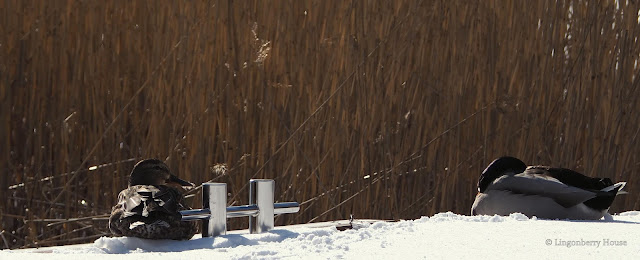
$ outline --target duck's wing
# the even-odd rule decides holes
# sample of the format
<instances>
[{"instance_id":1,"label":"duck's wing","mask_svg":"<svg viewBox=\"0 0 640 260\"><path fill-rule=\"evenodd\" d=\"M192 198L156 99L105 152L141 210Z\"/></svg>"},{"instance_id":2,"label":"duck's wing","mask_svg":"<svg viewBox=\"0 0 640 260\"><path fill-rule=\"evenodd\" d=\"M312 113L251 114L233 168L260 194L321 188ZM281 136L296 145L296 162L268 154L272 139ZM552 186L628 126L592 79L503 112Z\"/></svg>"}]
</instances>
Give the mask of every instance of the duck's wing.
<instances>
[{"instance_id":1,"label":"duck's wing","mask_svg":"<svg viewBox=\"0 0 640 260\"><path fill-rule=\"evenodd\" d=\"M608 178L589 177L569 169L561 168L556 168L545 166L531 166L527 168L526 172L533 174L547 176L551 177L569 186L591 191L595 193L597 197L608 197L618 195L627 194L627 192L623 190L627 182L622 182L614 183Z\"/></svg>"},{"instance_id":2,"label":"duck's wing","mask_svg":"<svg viewBox=\"0 0 640 260\"><path fill-rule=\"evenodd\" d=\"M123 213L122 204L118 203L112 209L111 216L110 214L108 226L112 234L116 235L117 236L121 236L122 232L119 225L121 221L120 221L123 217Z\"/></svg>"},{"instance_id":3,"label":"duck's wing","mask_svg":"<svg viewBox=\"0 0 640 260\"><path fill-rule=\"evenodd\" d=\"M551 177L567 185L587 190L597 191L598 190L602 190L615 184L608 178L592 178L572 170L563 168L556 168L545 166L529 166L525 171L532 174L547 176Z\"/></svg>"},{"instance_id":4,"label":"duck's wing","mask_svg":"<svg viewBox=\"0 0 640 260\"><path fill-rule=\"evenodd\" d=\"M121 218L124 218L136 215L147 217L151 214L159 213L180 216L179 210L188 208L182 205L183 199L182 193L170 187L164 186L142 185L136 185L122 191L119 195L119 202L117 206L120 205L121 211Z\"/></svg>"},{"instance_id":5,"label":"duck's wing","mask_svg":"<svg viewBox=\"0 0 640 260\"><path fill-rule=\"evenodd\" d=\"M488 190L500 190L518 194L545 197L552 199L557 203L566 208L572 207L595 197L596 193L592 191L582 189L565 184L558 180L548 175L532 173L526 170L524 172L513 175L506 175L497 179L489 186Z\"/></svg>"}]
</instances>

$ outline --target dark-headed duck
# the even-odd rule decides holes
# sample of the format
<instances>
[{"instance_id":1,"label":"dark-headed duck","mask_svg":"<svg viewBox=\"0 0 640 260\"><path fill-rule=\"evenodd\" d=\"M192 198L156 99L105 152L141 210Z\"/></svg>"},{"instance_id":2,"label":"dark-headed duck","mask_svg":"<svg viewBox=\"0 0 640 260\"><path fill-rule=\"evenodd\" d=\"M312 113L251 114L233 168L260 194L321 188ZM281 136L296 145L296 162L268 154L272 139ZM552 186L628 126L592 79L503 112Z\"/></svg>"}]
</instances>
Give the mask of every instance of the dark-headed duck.
<instances>
[{"instance_id":1,"label":"dark-headed duck","mask_svg":"<svg viewBox=\"0 0 640 260\"><path fill-rule=\"evenodd\" d=\"M478 182L478 193L472 206L471 215L507 215L518 212L530 217L535 216L539 218L554 219L597 220L608 214L608 210L617 195L627 193L622 190L626 183L620 182L615 184L608 178L591 178L569 169L540 166L527 166L519 159L512 157L502 157L493 161L483 172Z\"/></svg>"}]
</instances>

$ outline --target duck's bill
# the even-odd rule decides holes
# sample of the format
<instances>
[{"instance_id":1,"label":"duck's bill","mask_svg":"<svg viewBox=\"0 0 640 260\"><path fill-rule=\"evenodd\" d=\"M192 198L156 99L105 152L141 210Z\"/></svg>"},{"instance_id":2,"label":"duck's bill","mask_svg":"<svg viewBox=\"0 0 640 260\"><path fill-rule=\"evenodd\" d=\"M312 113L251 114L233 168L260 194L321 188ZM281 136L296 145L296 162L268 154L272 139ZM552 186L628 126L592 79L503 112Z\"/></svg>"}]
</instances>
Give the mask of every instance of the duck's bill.
<instances>
[{"instance_id":1,"label":"duck's bill","mask_svg":"<svg viewBox=\"0 0 640 260\"><path fill-rule=\"evenodd\" d=\"M170 183L175 183L180 185L181 186L189 186L191 187L196 186L193 183L183 180L172 174L167 182Z\"/></svg>"}]
</instances>

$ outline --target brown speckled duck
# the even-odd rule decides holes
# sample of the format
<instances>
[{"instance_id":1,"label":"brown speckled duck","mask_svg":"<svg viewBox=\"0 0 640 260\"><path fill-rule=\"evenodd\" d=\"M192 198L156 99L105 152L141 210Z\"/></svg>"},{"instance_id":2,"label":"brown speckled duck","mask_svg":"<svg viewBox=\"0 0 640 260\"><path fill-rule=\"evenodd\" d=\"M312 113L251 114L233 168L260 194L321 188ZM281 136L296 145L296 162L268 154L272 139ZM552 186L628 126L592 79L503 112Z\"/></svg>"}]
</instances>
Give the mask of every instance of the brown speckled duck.
<instances>
[{"instance_id":1,"label":"brown speckled duck","mask_svg":"<svg viewBox=\"0 0 640 260\"><path fill-rule=\"evenodd\" d=\"M512 157L502 157L493 161L483 172L478 183L478 193L472 206L471 215L507 215L517 212L525 214L529 217L536 216L540 218L553 219L597 220L608 214L608 210L617 195L627 193L622 190L626 183L620 182L615 184L608 178L592 178L568 169L543 166L527 166L519 159Z\"/></svg>"},{"instance_id":2,"label":"brown speckled duck","mask_svg":"<svg viewBox=\"0 0 640 260\"><path fill-rule=\"evenodd\" d=\"M118 204L113 207L109 221L109 229L116 236L126 236L150 239L166 239L183 240L190 239L197 231L196 221L182 221L179 211L190 209L184 205L183 186L194 186L189 182L185 181L172 174L166 164L156 159L147 159L139 162L135 165L131 173L128 188L120 192L118 198Z\"/></svg>"}]
</instances>

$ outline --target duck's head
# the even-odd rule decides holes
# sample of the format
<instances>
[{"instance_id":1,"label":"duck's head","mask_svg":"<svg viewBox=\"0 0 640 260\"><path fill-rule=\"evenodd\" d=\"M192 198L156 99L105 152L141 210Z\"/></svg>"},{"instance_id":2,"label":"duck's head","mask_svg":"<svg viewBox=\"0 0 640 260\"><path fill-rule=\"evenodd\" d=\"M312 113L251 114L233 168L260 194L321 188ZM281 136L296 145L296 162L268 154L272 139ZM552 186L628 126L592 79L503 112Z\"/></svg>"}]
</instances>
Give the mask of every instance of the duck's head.
<instances>
[{"instance_id":1,"label":"duck's head","mask_svg":"<svg viewBox=\"0 0 640 260\"><path fill-rule=\"evenodd\" d=\"M194 186L194 184L179 178L171 173L167 165L158 159L146 159L137 163L134 167L130 175L129 186L140 185L157 185L180 186Z\"/></svg>"},{"instance_id":2,"label":"duck's head","mask_svg":"<svg viewBox=\"0 0 640 260\"><path fill-rule=\"evenodd\" d=\"M496 179L503 175L513 173L519 173L523 172L527 168L526 164L517 158L505 156L506 157L501 157L491 162L483 172L478 182L478 191L482 192Z\"/></svg>"}]
</instances>

